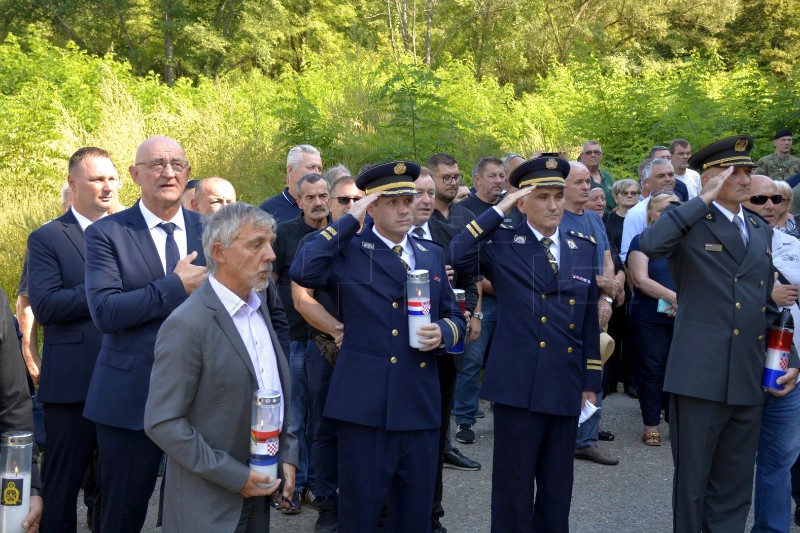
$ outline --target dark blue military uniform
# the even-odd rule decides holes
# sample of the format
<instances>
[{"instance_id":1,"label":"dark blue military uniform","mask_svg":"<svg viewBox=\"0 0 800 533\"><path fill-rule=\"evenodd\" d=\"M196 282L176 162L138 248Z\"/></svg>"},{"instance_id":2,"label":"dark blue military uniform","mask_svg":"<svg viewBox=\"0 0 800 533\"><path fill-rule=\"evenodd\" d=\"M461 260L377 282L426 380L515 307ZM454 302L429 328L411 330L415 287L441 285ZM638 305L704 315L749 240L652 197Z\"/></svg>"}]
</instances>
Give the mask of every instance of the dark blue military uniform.
<instances>
[{"instance_id":1,"label":"dark blue military uniform","mask_svg":"<svg viewBox=\"0 0 800 533\"><path fill-rule=\"evenodd\" d=\"M544 248L526 221L513 228L502 226L503 217L492 208L470 224L451 243L453 267L466 270L479 259L481 273L492 282L498 303L497 324L480 396L495 403L495 438L492 497L492 532L505 533L538 531L549 532L567 531L573 476L573 448L583 391L601 391L601 369L597 301L599 294L595 279L596 247L592 240L575 232L558 231L559 252L558 275L552 268ZM534 498L534 479L536 488L535 506L530 505Z\"/></svg>"},{"instance_id":2,"label":"dark blue military uniform","mask_svg":"<svg viewBox=\"0 0 800 533\"><path fill-rule=\"evenodd\" d=\"M289 273L292 279L303 286L337 293L342 306L344 337L331 382L324 415L339 421L340 530L350 532L375 531L381 509L388 500L388 531L429 531L436 468L441 406L436 360L437 350L426 352L410 348L406 299L406 270L397 256L374 232L371 224L358 233L359 223L352 215L346 215L323 230L299 250ZM466 323L456 304L445 271L444 253L441 247L430 241L411 239L416 270L429 270L431 295L431 320L441 328L445 346L450 347L465 335Z\"/></svg>"}]
</instances>

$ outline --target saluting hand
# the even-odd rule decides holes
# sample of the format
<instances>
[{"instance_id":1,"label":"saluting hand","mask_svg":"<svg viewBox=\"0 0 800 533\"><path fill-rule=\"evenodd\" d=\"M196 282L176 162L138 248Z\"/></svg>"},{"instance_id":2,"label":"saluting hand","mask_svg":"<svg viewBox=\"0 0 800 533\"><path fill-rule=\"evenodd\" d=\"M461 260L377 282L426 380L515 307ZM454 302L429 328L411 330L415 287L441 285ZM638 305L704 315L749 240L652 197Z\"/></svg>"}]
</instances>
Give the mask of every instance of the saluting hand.
<instances>
[{"instance_id":1,"label":"saluting hand","mask_svg":"<svg viewBox=\"0 0 800 533\"><path fill-rule=\"evenodd\" d=\"M529 186L531 187L526 187L507 194L506 196L497 206L506 216L516 204L518 200L530 194L535 190L536 186Z\"/></svg>"},{"instance_id":2,"label":"saluting hand","mask_svg":"<svg viewBox=\"0 0 800 533\"><path fill-rule=\"evenodd\" d=\"M717 197L720 190L728 178L733 175L735 168L734 166L730 166L719 174L708 179L704 185L700 195L699 195L706 205L710 205Z\"/></svg>"},{"instance_id":3,"label":"saluting hand","mask_svg":"<svg viewBox=\"0 0 800 533\"><path fill-rule=\"evenodd\" d=\"M365 196L354 203L348 212L348 214L352 215L358 220L363 220L365 214L368 206L372 204L377 198L381 196L382 192L376 192Z\"/></svg>"}]
</instances>

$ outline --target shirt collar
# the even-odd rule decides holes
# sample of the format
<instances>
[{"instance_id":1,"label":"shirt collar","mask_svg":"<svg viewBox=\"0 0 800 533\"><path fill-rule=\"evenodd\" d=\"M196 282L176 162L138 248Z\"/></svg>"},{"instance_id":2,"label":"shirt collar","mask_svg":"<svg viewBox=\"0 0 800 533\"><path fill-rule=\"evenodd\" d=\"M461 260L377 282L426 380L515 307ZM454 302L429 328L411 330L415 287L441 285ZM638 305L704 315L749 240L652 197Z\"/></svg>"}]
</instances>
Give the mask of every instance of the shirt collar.
<instances>
[{"instance_id":1,"label":"shirt collar","mask_svg":"<svg viewBox=\"0 0 800 533\"><path fill-rule=\"evenodd\" d=\"M733 222L733 217L738 216L744 223L744 218L742 208L740 204L737 213L733 213L715 201L714 200L713 205L731 222Z\"/></svg>"},{"instance_id":2,"label":"shirt collar","mask_svg":"<svg viewBox=\"0 0 800 533\"><path fill-rule=\"evenodd\" d=\"M407 234L401 243L395 243L381 235L373 224L372 230L375 235L390 249L391 249L398 244L410 255L413 253L409 245L409 240Z\"/></svg>"},{"instance_id":3,"label":"shirt collar","mask_svg":"<svg viewBox=\"0 0 800 533\"><path fill-rule=\"evenodd\" d=\"M249 313L257 311L260 306L260 300L253 289L248 293L247 302L243 300L220 282L210 273L208 279L210 284L231 317L233 317L242 307L246 306Z\"/></svg>"},{"instance_id":4,"label":"shirt collar","mask_svg":"<svg viewBox=\"0 0 800 533\"><path fill-rule=\"evenodd\" d=\"M298 207L297 201L294 198L290 193L289 195L289 190L287 186L282 193L285 200L290 204L296 207Z\"/></svg>"},{"instance_id":5,"label":"shirt collar","mask_svg":"<svg viewBox=\"0 0 800 533\"><path fill-rule=\"evenodd\" d=\"M77 220L80 226L83 231L90 225L92 224L92 221L78 212L73 205L70 209ZM103 215L105 217L107 213Z\"/></svg>"},{"instance_id":6,"label":"shirt collar","mask_svg":"<svg viewBox=\"0 0 800 533\"><path fill-rule=\"evenodd\" d=\"M530 222L526 222L529 228L533 233L537 240L537 241L541 241L542 238L544 238L544 235L533 227ZM559 229L557 226L555 233L549 237L548 237L554 244L558 246L559 242Z\"/></svg>"},{"instance_id":7,"label":"shirt collar","mask_svg":"<svg viewBox=\"0 0 800 533\"><path fill-rule=\"evenodd\" d=\"M422 228L424 232L424 234L422 238L426 238L428 236L432 236L430 230L428 221L426 221L421 225L412 225L408 232L410 235L414 235L412 231L418 227Z\"/></svg>"},{"instance_id":8,"label":"shirt collar","mask_svg":"<svg viewBox=\"0 0 800 533\"><path fill-rule=\"evenodd\" d=\"M172 222L183 231L186 231L186 229L182 207L178 209L177 213L169 221L164 221L150 211L140 199L139 206L148 229L152 229L162 222Z\"/></svg>"}]
</instances>

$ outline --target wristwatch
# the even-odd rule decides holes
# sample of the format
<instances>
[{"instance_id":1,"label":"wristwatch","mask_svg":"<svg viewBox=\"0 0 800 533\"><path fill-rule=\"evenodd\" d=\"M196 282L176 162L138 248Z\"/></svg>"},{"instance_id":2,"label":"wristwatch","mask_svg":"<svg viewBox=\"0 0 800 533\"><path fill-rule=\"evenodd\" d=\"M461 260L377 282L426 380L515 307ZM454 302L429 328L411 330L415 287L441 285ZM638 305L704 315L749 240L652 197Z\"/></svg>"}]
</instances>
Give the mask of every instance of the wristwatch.
<instances>
[{"instance_id":1,"label":"wristwatch","mask_svg":"<svg viewBox=\"0 0 800 533\"><path fill-rule=\"evenodd\" d=\"M479 311L475 311L472 316L482 321L484 317L483 313Z\"/></svg>"}]
</instances>

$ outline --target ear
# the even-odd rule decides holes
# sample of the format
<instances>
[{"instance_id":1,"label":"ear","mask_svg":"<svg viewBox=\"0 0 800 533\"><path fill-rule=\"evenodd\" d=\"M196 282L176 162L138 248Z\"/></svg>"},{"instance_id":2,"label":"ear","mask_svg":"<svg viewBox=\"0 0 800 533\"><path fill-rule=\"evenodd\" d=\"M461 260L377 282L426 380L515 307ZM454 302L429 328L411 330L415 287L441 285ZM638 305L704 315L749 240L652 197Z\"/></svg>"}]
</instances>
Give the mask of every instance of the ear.
<instances>
[{"instance_id":1,"label":"ear","mask_svg":"<svg viewBox=\"0 0 800 533\"><path fill-rule=\"evenodd\" d=\"M227 262L225 261L224 248L220 242L216 242L212 244L211 255L217 264L224 264Z\"/></svg>"}]
</instances>

